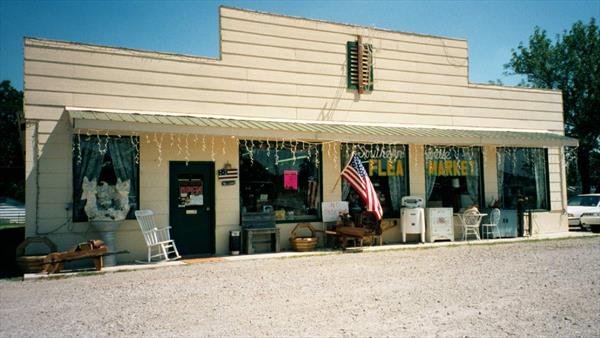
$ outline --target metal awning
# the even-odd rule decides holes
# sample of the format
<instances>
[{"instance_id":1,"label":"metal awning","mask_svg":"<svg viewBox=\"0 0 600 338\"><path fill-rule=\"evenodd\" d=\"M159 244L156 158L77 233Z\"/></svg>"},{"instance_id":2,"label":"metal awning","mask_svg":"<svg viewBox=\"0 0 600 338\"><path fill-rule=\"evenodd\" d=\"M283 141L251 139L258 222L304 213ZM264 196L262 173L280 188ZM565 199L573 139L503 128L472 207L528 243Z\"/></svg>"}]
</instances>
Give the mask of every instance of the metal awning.
<instances>
[{"instance_id":1,"label":"metal awning","mask_svg":"<svg viewBox=\"0 0 600 338\"><path fill-rule=\"evenodd\" d=\"M473 145L527 146L536 147L563 146L578 146L578 140L549 132L527 132L492 129L469 129L370 125L366 124L314 121L294 121L268 120L186 115L144 112L109 111L67 108L75 130L98 130L140 132L182 133L259 138L299 138L311 140L350 142L432 144Z\"/></svg>"}]
</instances>

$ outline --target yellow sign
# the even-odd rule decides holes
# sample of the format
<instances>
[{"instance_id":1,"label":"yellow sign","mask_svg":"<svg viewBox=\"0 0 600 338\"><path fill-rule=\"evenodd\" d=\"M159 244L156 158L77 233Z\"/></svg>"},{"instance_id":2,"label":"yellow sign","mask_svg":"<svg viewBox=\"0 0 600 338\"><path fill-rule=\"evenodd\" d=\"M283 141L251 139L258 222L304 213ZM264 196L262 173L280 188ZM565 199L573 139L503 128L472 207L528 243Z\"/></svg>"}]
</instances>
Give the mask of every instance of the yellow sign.
<instances>
[{"instance_id":1,"label":"yellow sign","mask_svg":"<svg viewBox=\"0 0 600 338\"><path fill-rule=\"evenodd\" d=\"M392 160L382 160L370 159L369 162L369 176L375 176L373 175L382 176L404 176L403 161L399 160L394 161Z\"/></svg>"},{"instance_id":2,"label":"yellow sign","mask_svg":"<svg viewBox=\"0 0 600 338\"><path fill-rule=\"evenodd\" d=\"M429 176L475 176L475 161L471 160L470 161L464 160L427 160L427 172Z\"/></svg>"}]
</instances>

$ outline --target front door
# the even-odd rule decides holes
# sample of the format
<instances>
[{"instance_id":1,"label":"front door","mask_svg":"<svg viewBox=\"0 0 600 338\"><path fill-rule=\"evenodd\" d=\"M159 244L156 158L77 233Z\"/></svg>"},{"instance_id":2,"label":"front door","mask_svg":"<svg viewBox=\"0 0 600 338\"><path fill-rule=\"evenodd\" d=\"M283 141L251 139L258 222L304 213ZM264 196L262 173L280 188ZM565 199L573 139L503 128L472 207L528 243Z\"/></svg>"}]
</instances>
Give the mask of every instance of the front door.
<instances>
[{"instance_id":1,"label":"front door","mask_svg":"<svg viewBox=\"0 0 600 338\"><path fill-rule=\"evenodd\" d=\"M172 236L180 253L184 255L207 255L215 253L214 196L214 162L193 162L171 161L169 167L170 171L170 199L169 217Z\"/></svg>"}]
</instances>

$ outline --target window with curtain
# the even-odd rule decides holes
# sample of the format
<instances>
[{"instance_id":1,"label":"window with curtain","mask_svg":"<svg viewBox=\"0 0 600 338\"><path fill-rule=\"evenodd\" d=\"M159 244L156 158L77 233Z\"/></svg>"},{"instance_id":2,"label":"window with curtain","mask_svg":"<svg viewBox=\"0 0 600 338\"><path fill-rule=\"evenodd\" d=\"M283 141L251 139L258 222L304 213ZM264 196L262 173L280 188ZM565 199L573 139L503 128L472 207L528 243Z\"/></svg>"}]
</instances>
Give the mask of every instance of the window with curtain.
<instances>
[{"instance_id":1,"label":"window with curtain","mask_svg":"<svg viewBox=\"0 0 600 338\"><path fill-rule=\"evenodd\" d=\"M425 146L425 170L427 207L452 207L454 212L458 212L462 209L467 208L473 205L483 206L482 177L482 153L480 147L442 146Z\"/></svg>"},{"instance_id":2,"label":"window with curtain","mask_svg":"<svg viewBox=\"0 0 600 338\"><path fill-rule=\"evenodd\" d=\"M293 142L281 142L251 141L240 141L240 184L242 213L247 212L257 212L274 211L277 222L316 221L321 219L321 178L320 157L321 145Z\"/></svg>"},{"instance_id":3,"label":"window with curtain","mask_svg":"<svg viewBox=\"0 0 600 338\"><path fill-rule=\"evenodd\" d=\"M497 148L497 168L499 200L502 207L509 209L517 209L518 199L523 199L525 208L549 210L549 199L547 150L542 148L518 148L504 147L502 148Z\"/></svg>"},{"instance_id":4,"label":"window with curtain","mask_svg":"<svg viewBox=\"0 0 600 338\"><path fill-rule=\"evenodd\" d=\"M399 217L400 213L400 207L401 197L408 195L408 185L407 146L403 145L367 144L342 144L341 153L342 166L347 163L350 157L352 150L358 155L368 173L372 183L376 191L384 213L383 217ZM342 199L349 202L349 209L354 212L359 212L365 209L364 203L360 197L346 182L342 180Z\"/></svg>"},{"instance_id":5,"label":"window with curtain","mask_svg":"<svg viewBox=\"0 0 600 338\"><path fill-rule=\"evenodd\" d=\"M129 180L129 204L131 208L126 219L135 219L134 211L139 209L139 158L138 151L139 137L95 136L75 135L73 141L73 222L88 221L87 215L84 210L87 200L82 200L82 187L85 177L89 181L96 180L98 185L104 183L111 186L116 185L118 180L123 181Z\"/></svg>"}]
</instances>

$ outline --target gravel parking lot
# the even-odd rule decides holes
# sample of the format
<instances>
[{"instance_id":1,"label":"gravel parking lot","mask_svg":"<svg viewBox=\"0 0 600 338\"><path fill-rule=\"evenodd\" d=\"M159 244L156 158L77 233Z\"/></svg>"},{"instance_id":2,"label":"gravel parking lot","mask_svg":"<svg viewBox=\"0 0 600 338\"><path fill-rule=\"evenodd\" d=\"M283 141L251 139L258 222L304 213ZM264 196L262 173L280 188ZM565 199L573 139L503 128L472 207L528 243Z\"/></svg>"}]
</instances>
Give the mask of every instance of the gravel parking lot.
<instances>
[{"instance_id":1,"label":"gravel parking lot","mask_svg":"<svg viewBox=\"0 0 600 338\"><path fill-rule=\"evenodd\" d=\"M246 336L584 336L600 336L600 237L503 244L345 254L282 259L209 263L60 279L24 281L0 281L0 336Z\"/></svg>"}]
</instances>

